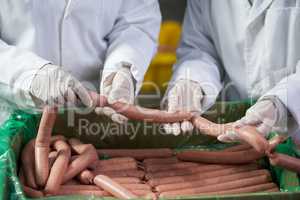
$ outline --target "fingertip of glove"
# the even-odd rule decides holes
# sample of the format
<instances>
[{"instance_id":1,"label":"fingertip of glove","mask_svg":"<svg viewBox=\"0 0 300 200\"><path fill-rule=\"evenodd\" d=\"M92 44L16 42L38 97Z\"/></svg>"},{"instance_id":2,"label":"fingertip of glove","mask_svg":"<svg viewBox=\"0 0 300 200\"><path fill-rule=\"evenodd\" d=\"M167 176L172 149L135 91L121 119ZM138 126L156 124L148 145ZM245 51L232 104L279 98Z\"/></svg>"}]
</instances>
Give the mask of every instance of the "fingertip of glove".
<instances>
[{"instance_id":1,"label":"fingertip of glove","mask_svg":"<svg viewBox=\"0 0 300 200\"><path fill-rule=\"evenodd\" d=\"M95 110L94 110L97 115L103 115L104 114L103 111L103 107L96 107Z\"/></svg>"},{"instance_id":2,"label":"fingertip of glove","mask_svg":"<svg viewBox=\"0 0 300 200\"><path fill-rule=\"evenodd\" d=\"M112 121L113 121L119 124L123 124L127 123L128 120L129 119L124 116L116 113L114 115L113 113L111 117Z\"/></svg>"},{"instance_id":3,"label":"fingertip of glove","mask_svg":"<svg viewBox=\"0 0 300 200\"><path fill-rule=\"evenodd\" d=\"M173 135L177 136L180 135L181 131L181 127L179 123L174 123L172 126L172 131Z\"/></svg>"},{"instance_id":4,"label":"fingertip of glove","mask_svg":"<svg viewBox=\"0 0 300 200\"><path fill-rule=\"evenodd\" d=\"M171 134L171 125L169 124L165 124L163 125L164 133L168 135Z\"/></svg>"},{"instance_id":5,"label":"fingertip of glove","mask_svg":"<svg viewBox=\"0 0 300 200\"><path fill-rule=\"evenodd\" d=\"M187 121L183 121L185 122L182 122L181 126L181 130L185 133L187 132L191 132L193 129L194 128L191 122Z\"/></svg>"}]
</instances>

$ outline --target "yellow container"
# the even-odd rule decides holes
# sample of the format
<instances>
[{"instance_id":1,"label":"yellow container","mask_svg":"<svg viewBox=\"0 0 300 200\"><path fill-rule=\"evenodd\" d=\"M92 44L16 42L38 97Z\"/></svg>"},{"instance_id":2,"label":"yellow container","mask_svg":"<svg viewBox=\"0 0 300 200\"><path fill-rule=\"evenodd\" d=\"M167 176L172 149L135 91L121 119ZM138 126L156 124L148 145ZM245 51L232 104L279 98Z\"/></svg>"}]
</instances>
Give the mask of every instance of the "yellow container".
<instances>
[{"instance_id":1,"label":"yellow container","mask_svg":"<svg viewBox=\"0 0 300 200\"><path fill-rule=\"evenodd\" d=\"M162 24L159 40L160 45L157 54L152 61L147 72L145 76L143 85L142 89L142 93L157 93L157 91L164 92L170 79L172 75L172 67L176 62L176 49L178 45L180 38L181 31L181 27L179 23L171 21L167 21Z\"/></svg>"}]
</instances>

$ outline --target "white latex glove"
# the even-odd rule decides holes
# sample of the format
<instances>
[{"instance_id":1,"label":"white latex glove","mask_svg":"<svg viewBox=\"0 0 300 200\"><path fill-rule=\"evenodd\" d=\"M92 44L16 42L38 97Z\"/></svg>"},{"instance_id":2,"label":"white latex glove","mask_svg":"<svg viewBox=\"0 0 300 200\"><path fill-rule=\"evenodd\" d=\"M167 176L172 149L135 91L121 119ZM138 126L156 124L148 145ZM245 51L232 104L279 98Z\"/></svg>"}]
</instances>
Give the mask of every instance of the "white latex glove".
<instances>
[{"instance_id":1,"label":"white latex glove","mask_svg":"<svg viewBox=\"0 0 300 200\"><path fill-rule=\"evenodd\" d=\"M132 75L130 71L130 67L124 66L123 66L116 72L109 74L104 80L102 85L100 89L100 93L108 98L108 104L112 104L116 102L121 102L129 104L133 104L134 102L135 93L134 80ZM116 111L109 107L105 107L103 108L96 108L95 110L96 114L101 115L105 115L109 117L115 122L122 124L126 123L128 120L126 117L116 112Z\"/></svg>"},{"instance_id":2,"label":"white latex glove","mask_svg":"<svg viewBox=\"0 0 300 200\"><path fill-rule=\"evenodd\" d=\"M33 79L30 88L30 93L36 100L41 102L36 104L45 104L61 106L69 104L74 105L79 101L88 107L92 107L92 101L88 93L88 92L82 84L71 75L63 70L58 66L48 64L41 68L37 73Z\"/></svg>"},{"instance_id":3,"label":"white latex glove","mask_svg":"<svg viewBox=\"0 0 300 200\"><path fill-rule=\"evenodd\" d=\"M171 113L178 111L185 111L193 113L195 115L202 115L202 104L201 104L203 97L203 93L201 87L199 83L191 80L182 79L177 82L170 90L167 95L167 111ZM192 131L194 127L190 121L185 121L181 123L165 124L164 127L166 134L172 134L176 136L183 132L184 133Z\"/></svg>"},{"instance_id":4,"label":"white latex glove","mask_svg":"<svg viewBox=\"0 0 300 200\"><path fill-rule=\"evenodd\" d=\"M270 132L275 131L280 132L287 132L287 110L286 108L277 97L265 97L258 101L255 105L248 109L245 116L241 119L235 122L234 126L238 128L248 125L256 126L259 133L265 137L267 137ZM234 142L239 141L238 135L234 132L228 132L218 137L218 140L222 142Z\"/></svg>"}]
</instances>

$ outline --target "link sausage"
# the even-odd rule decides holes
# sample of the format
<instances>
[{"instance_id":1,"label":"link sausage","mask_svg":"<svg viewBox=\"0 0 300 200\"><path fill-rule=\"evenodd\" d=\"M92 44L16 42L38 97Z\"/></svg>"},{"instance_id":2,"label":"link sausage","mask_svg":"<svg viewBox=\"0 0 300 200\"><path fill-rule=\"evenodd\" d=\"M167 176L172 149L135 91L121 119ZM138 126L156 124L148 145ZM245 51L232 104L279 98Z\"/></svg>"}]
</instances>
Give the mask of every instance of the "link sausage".
<instances>
[{"instance_id":1,"label":"link sausage","mask_svg":"<svg viewBox=\"0 0 300 200\"><path fill-rule=\"evenodd\" d=\"M114 109L116 112L121 114L132 120L141 120L156 123L173 123L183 121L190 120L192 117L191 113L185 112L167 113L169 112L153 109L145 108L133 105L125 104L126 103L117 102L109 106L106 97L98 95L97 93L91 92L90 91L90 95L93 100L94 104L100 107L108 106ZM97 114L97 108L95 111L96 111Z\"/></svg>"},{"instance_id":2,"label":"link sausage","mask_svg":"<svg viewBox=\"0 0 300 200\"><path fill-rule=\"evenodd\" d=\"M76 145L71 147L81 153L83 153L80 156L70 163L70 164L67 171L64 176L63 180L63 184L64 183L73 178L77 175L82 171L84 170L90 165L98 159L98 156L96 150L92 145L85 144L83 145Z\"/></svg>"},{"instance_id":3,"label":"link sausage","mask_svg":"<svg viewBox=\"0 0 300 200\"><path fill-rule=\"evenodd\" d=\"M231 123L227 124L216 124L200 116L201 117L196 117L192 119L192 121L195 127L196 127L205 134L208 135L212 136L217 137L227 131L233 131L237 133L240 139L244 141L250 145L257 151L261 153L265 153L268 149L268 143L266 139L260 134L257 132L256 127L249 126L245 126L241 128L234 128Z\"/></svg>"},{"instance_id":4,"label":"link sausage","mask_svg":"<svg viewBox=\"0 0 300 200\"><path fill-rule=\"evenodd\" d=\"M54 125L56 118L57 108L54 108L47 106L45 107L44 107L38 131L35 144L35 173L36 181L37 185L41 187L45 186L46 183L49 175L49 162L48 158L50 150L51 136Z\"/></svg>"},{"instance_id":5,"label":"link sausage","mask_svg":"<svg viewBox=\"0 0 300 200\"><path fill-rule=\"evenodd\" d=\"M279 153L275 153L271 155L270 155L269 159L271 164L275 166L277 166L293 171L297 173L300 173L300 159L283 154Z\"/></svg>"},{"instance_id":6,"label":"link sausage","mask_svg":"<svg viewBox=\"0 0 300 200\"><path fill-rule=\"evenodd\" d=\"M173 152L171 149L165 148L161 148L163 149L101 149L97 150L99 156L108 156L113 158L116 157L130 157L134 158L138 160L143 160L149 158L167 158L172 157L174 153Z\"/></svg>"},{"instance_id":7,"label":"link sausage","mask_svg":"<svg viewBox=\"0 0 300 200\"><path fill-rule=\"evenodd\" d=\"M270 181L270 177L265 175L262 175L254 177L248 178L233 181L222 183L195 188L172 191L160 193L160 197L173 197L185 195L196 195L201 193L214 192L222 191L227 190L241 188L248 186L254 186L260 184L267 183Z\"/></svg>"},{"instance_id":8,"label":"link sausage","mask_svg":"<svg viewBox=\"0 0 300 200\"><path fill-rule=\"evenodd\" d=\"M106 175L113 178L116 177L133 177L137 178L142 179L145 177L145 172L141 170L126 170L120 171L104 172L99 172L95 170L95 171L92 172L96 175L102 175L100 174Z\"/></svg>"},{"instance_id":9,"label":"link sausage","mask_svg":"<svg viewBox=\"0 0 300 200\"><path fill-rule=\"evenodd\" d=\"M246 172L259 169L259 166L255 164L251 164L249 165L243 165L231 168L220 170L207 172L184 176L177 176L161 178L154 178L149 180L148 182L152 187L165 184L172 183L177 183L189 181L194 181L201 180L207 178L216 177L221 176L234 174L244 172Z\"/></svg>"},{"instance_id":10,"label":"link sausage","mask_svg":"<svg viewBox=\"0 0 300 200\"><path fill-rule=\"evenodd\" d=\"M58 152L57 158L54 163L51 169L50 174L45 187L45 193L48 194L56 194L56 193L59 189L61 184L62 184L64 174L65 174L68 168L68 164L70 160L71 155L71 151L68 144L61 140L57 140L59 141L54 142L54 147Z\"/></svg>"},{"instance_id":11,"label":"link sausage","mask_svg":"<svg viewBox=\"0 0 300 200\"><path fill-rule=\"evenodd\" d=\"M260 153L253 149L250 150L234 152L232 152L202 151L192 150L184 151L177 154L177 158L184 161L199 162L214 164L243 164L252 162L261 158L264 157L264 153Z\"/></svg>"},{"instance_id":12,"label":"link sausage","mask_svg":"<svg viewBox=\"0 0 300 200\"><path fill-rule=\"evenodd\" d=\"M21 155L21 159L25 177L25 182L30 188L37 189L38 187L36 183L35 176L35 158L34 154L35 144L35 140L31 140L30 142L26 144L23 150Z\"/></svg>"},{"instance_id":13,"label":"link sausage","mask_svg":"<svg viewBox=\"0 0 300 200\"><path fill-rule=\"evenodd\" d=\"M153 173L147 173L146 175L146 179L161 178L165 177L180 176L189 175L197 173L201 173L218 170L230 168L234 167L236 166L230 165L202 165L204 166L193 167L185 169L181 169L175 170L165 171Z\"/></svg>"},{"instance_id":14,"label":"link sausage","mask_svg":"<svg viewBox=\"0 0 300 200\"><path fill-rule=\"evenodd\" d=\"M237 180L264 175L271 176L269 172L269 171L262 169L264 170L258 170L246 172L243 172L235 174L222 176L217 177L205 178L200 180L192 181L188 181L180 183L173 183L161 185L155 187L156 191L161 192L171 191L184 189L188 188L192 188L210 185L232 181Z\"/></svg>"},{"instance_id":15,"label":"link sausage","mask_svg":"<svg viewBox=\"0 0 300 200\"><path fill-rule=\"evenodd\" d=\"M94 178L94 183L105 191L109 192L111 194L115 197L122 199L133 199L137 198L137 196L119 184L108 177L107 176L99 175Z\"/></svg>"}]
</instances>

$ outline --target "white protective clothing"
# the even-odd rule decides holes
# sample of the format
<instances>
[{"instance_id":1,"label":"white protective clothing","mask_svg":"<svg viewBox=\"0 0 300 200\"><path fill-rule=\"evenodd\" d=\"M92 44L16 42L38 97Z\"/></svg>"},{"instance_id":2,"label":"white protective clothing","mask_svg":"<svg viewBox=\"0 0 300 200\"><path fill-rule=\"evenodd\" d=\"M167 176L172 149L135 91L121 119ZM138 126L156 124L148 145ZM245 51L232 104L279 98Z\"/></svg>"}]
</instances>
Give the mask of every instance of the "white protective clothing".
<instances>
[{"instance_id":1,"label":"white protective clothing","mask_svg":"<svg viewBox=\"0 0 300 200\"><path fill-rule=\"evenodd\" d=\"M189 0L185 18L181 45L178 51L178 61L174 68L173 82L183 79L189 79L200 83L204 93L203 106L203 110L208 109L215 101L221 90L223 90L220 96L221 100L237 100L249 98L258 98L266 96L276 96L288 109L299 125L300 119L300 61L300 39L299 35L300 31L300 0L287 1L277 0L254 0L251 5L248 0L235 1L233 0Z\"/></svg>"},{"instance_id":2,"label":"white protective clothing","mask_svg":"<svg viewBox=\"0 0 300 200\"><path fill-rule=\"evenodd\" d=\"M161 19L158 0L87 0L83 1L77 0L53 0L49 1L29 0L24 1L18 0L0 0L0 62L1 70L0 79L1 83L13 86L17 90L21 89L27 91L31 84L33 77L40 68L49 63L59 66L63 66L64 71L68 72L78 80L87 88L95 90L99 87L101 74L105 76L117 71L123 62L130 63L130 70L135 80L136 93L139 91L144 75L157 47L157 40Z\"/></svg>"},{"instance_id":3,"label":"white protective clothing","mask_svg":"<svg viewBox=\"0 0 300 200\"><path fill-rule=\"evenodd\" d=\"M193 113L195 115L202 115L202 110L201 103L203 96L202 90L200 84L194 81L186 80L181 79L177 82L170 90L167 94L166 98L167 110L168 112L173 113L177 111L184 111ZM187 121L181 123L165 124L164 127L166 134L171 134L178 135L182 132L189 132L193 130L193 126L191 122Z\"/></svg>"}]
</instances>

